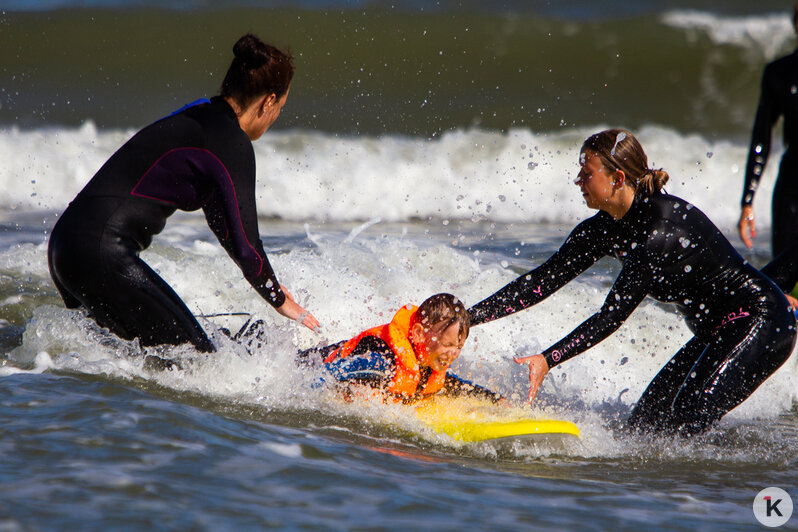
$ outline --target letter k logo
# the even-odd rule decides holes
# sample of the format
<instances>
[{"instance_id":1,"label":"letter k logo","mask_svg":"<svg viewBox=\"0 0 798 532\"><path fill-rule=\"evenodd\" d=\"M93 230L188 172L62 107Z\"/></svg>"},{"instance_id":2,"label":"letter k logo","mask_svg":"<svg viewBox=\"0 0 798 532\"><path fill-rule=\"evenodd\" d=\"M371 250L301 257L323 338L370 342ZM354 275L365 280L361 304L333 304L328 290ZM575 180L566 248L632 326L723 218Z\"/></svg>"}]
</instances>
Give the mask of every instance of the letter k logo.
<instances>
[{"instance_id":1,"label":"letter k logo","mask_svg":"<svg viewBox=\"0 0 798 532\"><path fill-rule=\"evenodd\" d=\"M778 517L783 517L782 513L778 508L779 503L781 503L782 499L778 499L774 502L772 502L772 496L765 496L764 499L766 502L766 516L771 517L774 512Z\"/></svg>"},{"instance_id":2,"label":"letter k logo","mask_svg":"<svg viewBox=\"0 0 798 532\"><path fill-rule=\"evenodd\" d=\"M790 494L781 488L773 487L769 487L760 491L755 498L753 504L753 514L760 523L768 527L778 527L783 525L789 521L793 513L793 502Z\"/></svg>"}]
</instances>

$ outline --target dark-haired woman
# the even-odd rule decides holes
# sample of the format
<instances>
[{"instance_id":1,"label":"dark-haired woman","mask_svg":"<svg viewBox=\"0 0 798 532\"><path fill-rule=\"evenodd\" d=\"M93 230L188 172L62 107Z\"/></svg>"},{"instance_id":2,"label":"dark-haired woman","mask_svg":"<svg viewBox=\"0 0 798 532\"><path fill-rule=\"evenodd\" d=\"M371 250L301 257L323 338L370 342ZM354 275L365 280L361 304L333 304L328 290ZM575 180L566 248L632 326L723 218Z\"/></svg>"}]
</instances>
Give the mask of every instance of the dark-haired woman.
<instances>
[{"instance_id":1,"label":"dark-haired woman","mask_svg":"<svg viewBox=\"0 0 798 532\"><path fill-rule=\"evenodd\" d=\"M633 409L629 425L637 429L672 432L687 435L702 432L745 399L789 358L795 343L796 322L783 293L766 277L744 261L729 242L701 211L683 200L660 191L669 177L665 171L649 169L646 155L636 138L629 131L614 129L595 134L585 141L580 152L580 170L576 181L588 206L600 212L576 226L561 248L542 265L515 280L469 310L474 325L491 321L527 308L543 300L605 256L614 256L623 266L600 310L543 353L514 359L529 366L529 400L533 401L549 369L591 348L615 331L647 295L676 306L695 336L659 371Z\"/></svg>"},{"instance_id":2,"label":"dark-haired woman","mask_svg":"<svg viewBox=\"0 0 798 532\"><path fill-rule=\"evenodd\" d=\"M315 330L319 325L315 318L298 305L277 280L259 239L255 198L255 160L252 142L261 136L277 118L287 98L294 69L291 56L263 42L253 35L245 35L234 44L234 57L223 82L220 96L197 102L142 129L123 145L99 170L60 217L51 234L48 251L49 267L54 283L68 308L85 307L95 321L125 339L139 338L143 346L190 343L203 352L215 349L202 327L172 288L139 257L175 210L203 210L209 227L257 292L281 314Z\"/></svg>"}]
</instances>

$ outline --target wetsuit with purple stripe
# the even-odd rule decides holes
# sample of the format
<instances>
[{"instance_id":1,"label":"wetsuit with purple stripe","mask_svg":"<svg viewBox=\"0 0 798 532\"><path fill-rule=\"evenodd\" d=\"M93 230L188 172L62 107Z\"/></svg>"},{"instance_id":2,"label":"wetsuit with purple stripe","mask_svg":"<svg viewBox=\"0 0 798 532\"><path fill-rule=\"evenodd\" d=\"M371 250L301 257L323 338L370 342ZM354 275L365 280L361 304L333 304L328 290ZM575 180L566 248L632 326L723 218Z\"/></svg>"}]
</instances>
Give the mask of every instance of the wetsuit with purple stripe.
<instances>
[{"instance_id":1,"label":"wetsuit with purple stripe","mask_svg":"<svg viewBox=\"0 0 798 532\"><path fill-rule=\"evenodd\" d=\"M473 325L488 322L522 310L542 301L605 256L615 257L622 263L622 268L601 309L566 336L542 353L551 368L595 346L617 329L647 295L659 301L673 304L684 317L694 336L666 365L653 380L633 410L630 425L641 428L674 431L691 434L705 429L743 401L790 356L796 337L795 319L781 290L760 272L745 262L729 242L702 212L682 199L663 193L644 199L636 198L626 215L618 221L602 211L578 225L558 251L540 266L515 280L469 310Z\"/></svg>"},{"instance_id":2,"label":"wetsuit with purple stripe","mask_svg":"<svg viewBox=\"0 0 798 532\"><path fill-rule=\"evenodd\" d=\"M255 199L255 158L251 142L240 126L234 111L224 99L218 97L192 105L141 130L119 149L100 169L60 217L50 237L48 255L51 275L68 308L86 307L96 321L126 339L140 338L142 345L193 343L201 351L213 351L213 346L193 315L177 295L139 256L176 210L192 211L203 209L209 227L258 293L276 308L283 304L285 297L266 256L259 237Z\"/></svg>"}]
</instances>

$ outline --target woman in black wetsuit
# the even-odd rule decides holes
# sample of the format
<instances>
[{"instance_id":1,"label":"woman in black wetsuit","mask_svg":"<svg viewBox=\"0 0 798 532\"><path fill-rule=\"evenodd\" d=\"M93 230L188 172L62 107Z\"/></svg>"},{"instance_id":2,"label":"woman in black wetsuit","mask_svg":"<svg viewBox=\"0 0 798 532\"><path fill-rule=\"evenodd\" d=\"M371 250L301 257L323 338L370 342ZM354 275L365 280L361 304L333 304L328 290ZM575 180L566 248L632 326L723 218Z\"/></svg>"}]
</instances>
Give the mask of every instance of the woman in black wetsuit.
<instances>
[{"instance_id":1,"label":"woman in black wetsuit","mask_svg":"<svg viewBox=\"0 0 798 532\"><path fill-rule=\"evenodd\" d=\"M770 153L772 132L779 117L783 117L783 139L786 150L783 155L773 193L771 210L772 244L773 257L779 256L790 244L798 243L798 98L796 94L798 87L798 49L791 54L773 61L766 66L762 76L760 98L753 127L743 189L741 214L738 224L739 235L749 249L756 234L753 200ZM793 8L793 26L798 33L798 3ZM790 292L793 286L785 291Z\"/></svg>"},{"instance_id":2,"label":"woman in black wetsuit","mask_svg":"<svg viewBox=\"0 0 798 532\"><path fill-rule=\"evenodd\" d=\"M139 338L142 345L192 343L199 351L212 352L214 345L181 299L139 256L177 209L191 211L203 208L208 225L256 291L281 314L315 330L319 325L315 318L298 305L277 280L259 239L255 198L255 160L252 142L261 136L278 117L287 97L294 69L291 56L246 34L233 47L235 56L223 82L220 96L193 104L143 129L122 146L99 170L60 217L51 234L48 251L49 268L54 282L68 309L84 306L97 322L124 339Z\"/></svg>"},{"instance_id":3,"label":"woman in black wetsuit","mask_svg":"<svg viewBox=\"0 0 798 532\"><path fill-rule=\"evenodd\" d=\"M539 354L516 358L516 362L529 364L529 401L533 400L549 369L587 350L614 332L648 294L657 300L675 304L695 336L657 374L635 406L628 424L640 430L661 430L688 435L702 431L743 401L790 356L796 338L796 322L783 293L766 277L745 262L712 222L699 210L682 199L660 192L669 175L661 170L649 170L647 158L637 139L628 131L615 129L598 133L585 140L580 155L581 170L576 181L588 206L600 211L577 226L559 250L540 266L515 280L469 310L473 326L503 317L539 303L605 256L615 256L623 266L601 309L561 340Z\"/></svg>"}]
</instances>

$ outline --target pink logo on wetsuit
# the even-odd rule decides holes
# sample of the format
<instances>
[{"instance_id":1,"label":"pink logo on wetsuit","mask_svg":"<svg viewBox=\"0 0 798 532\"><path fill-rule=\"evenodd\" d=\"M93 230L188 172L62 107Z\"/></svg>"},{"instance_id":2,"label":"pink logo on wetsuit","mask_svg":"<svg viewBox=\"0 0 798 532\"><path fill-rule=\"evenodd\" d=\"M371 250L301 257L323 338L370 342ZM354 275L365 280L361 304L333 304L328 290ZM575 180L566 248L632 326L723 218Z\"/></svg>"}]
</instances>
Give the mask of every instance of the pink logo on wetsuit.
<instances>
[{"instance_id":1,"label":"pink logo on wetsuit","mask_svg":"<svg viewBox=\"0 0 798 532\"><path fill-rule=\"evenodd\" d=\"M519 303L521 308L521 310L528 308L530 305L525 302L524 301L519 299ZM537 295L541 295L542 293L542 287L539 285L536 289L532 290L533 293ZM505 309L506 312L515 312L516 310L514 307L508 306Z\"/></svg>"},{"instance_id":2,"label":"pink logo on wetsuit","mask_svg":"<svg viewBox=\"0 0 798 532\"><path fill-rule=\"evenodd\" d=\"M575 339L570 342L560 350L555 350L550 353L550 357L553 362L558 362L561 360L563 353L577 345L579 341L584 339L584 335L580 335L579 338Z\"/></svg>"},{"instance_id":3,"label":"pink logo on wetsuit","mask_svg":"<svg viewBox=\"0 0 798 532\"><path fill-rule=\"evenodd\" d=\"M720 324L716 327L716 331L730 322L741 318L750 316L751 314L741 308L737 312L733 312L724 317Z\"/></svg>"}]
</instances>

